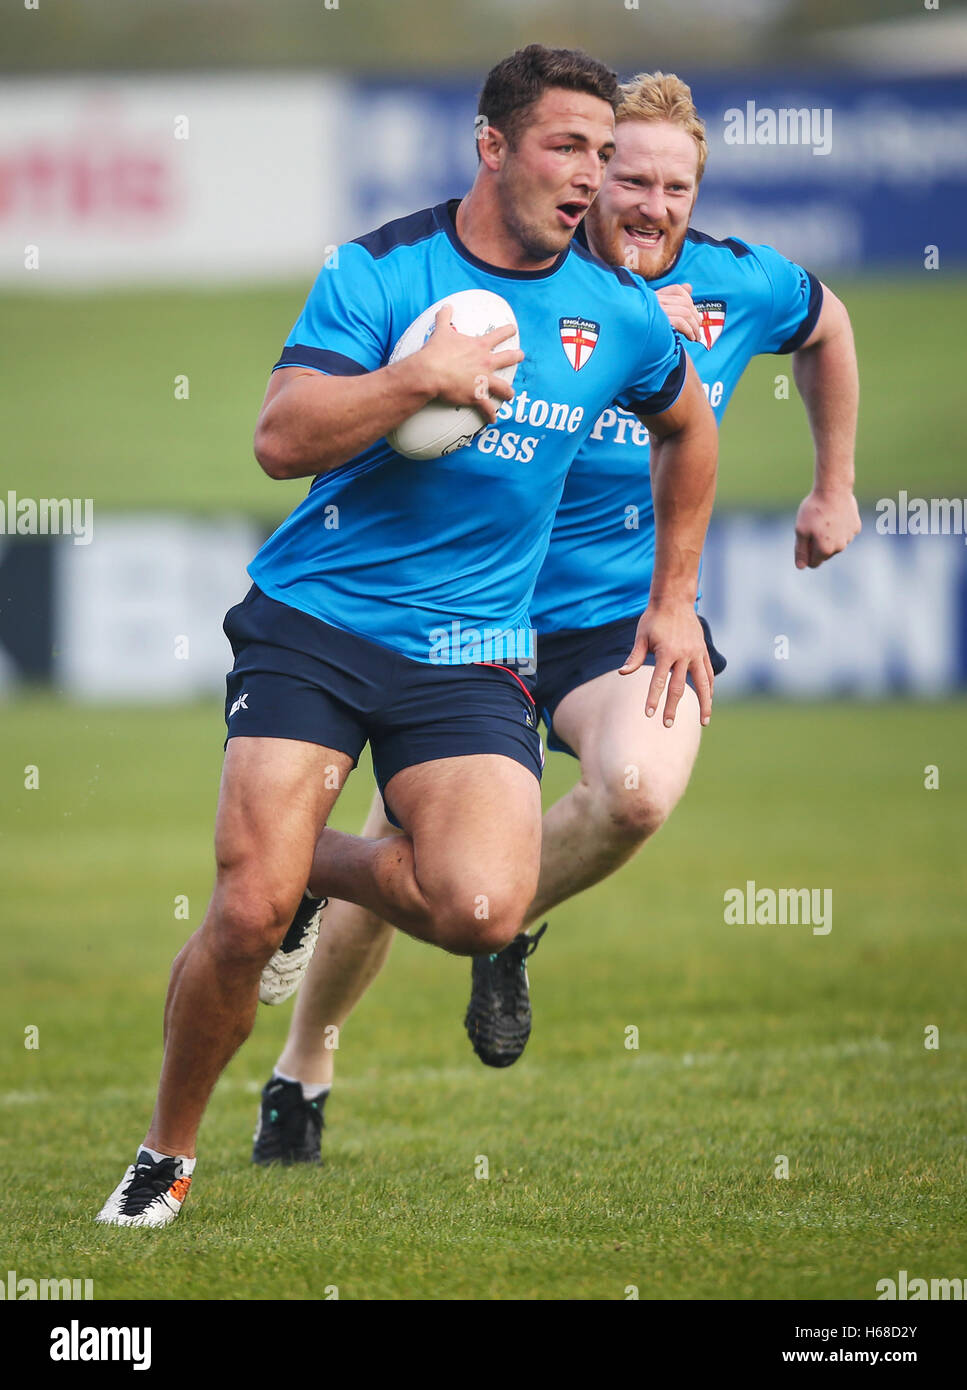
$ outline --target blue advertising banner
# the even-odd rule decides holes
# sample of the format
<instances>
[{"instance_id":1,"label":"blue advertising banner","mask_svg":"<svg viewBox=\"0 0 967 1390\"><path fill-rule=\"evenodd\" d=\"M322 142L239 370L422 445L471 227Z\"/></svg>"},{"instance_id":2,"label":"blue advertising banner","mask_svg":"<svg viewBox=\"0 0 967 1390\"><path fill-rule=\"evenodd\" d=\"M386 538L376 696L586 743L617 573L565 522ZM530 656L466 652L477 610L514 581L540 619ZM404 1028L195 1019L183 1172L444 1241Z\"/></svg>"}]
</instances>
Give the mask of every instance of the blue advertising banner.
<instances>
[{"instance_id":1,"label":"blue advertising banner","mask_svg":"<svg viewBox=\"0 0 967 1390\"><path fill-rule=\"evenodd\" d=\"M710 157L693 223L714 236L737 235L775 245L791 258L815 268L923 270L928 258L940 269L967 262L967 79L910 77L879 79L851 74L834 77L806 72L715 75L684 72L707 127ZM473 126L478 91L472 82L389 82L354 84L353 149L350 196L354 224L368 228L408 211L464 193L474 175L475 161Z\"/></svg>"},{"instance_id":2,"label":"blue advertising banner","mask_svg":"<svg viewBox=\"0 0 967 1390\"><path fill-rule=\"evenodd\" d=\"M794 568L794 508L786 516L732 513L713 518L703 559L701 612L709 619L717 647L728 659L728 668L716 685L716 699L759 692L795 698L881 698L895 693L934 698L967 686L967 567L962 498L947 503L960 514L960 526L943 533L928 525L922 532L899 534L886 507L862 514L863 530L844 552L812 571Z\"/></svg>"}]
</instances>

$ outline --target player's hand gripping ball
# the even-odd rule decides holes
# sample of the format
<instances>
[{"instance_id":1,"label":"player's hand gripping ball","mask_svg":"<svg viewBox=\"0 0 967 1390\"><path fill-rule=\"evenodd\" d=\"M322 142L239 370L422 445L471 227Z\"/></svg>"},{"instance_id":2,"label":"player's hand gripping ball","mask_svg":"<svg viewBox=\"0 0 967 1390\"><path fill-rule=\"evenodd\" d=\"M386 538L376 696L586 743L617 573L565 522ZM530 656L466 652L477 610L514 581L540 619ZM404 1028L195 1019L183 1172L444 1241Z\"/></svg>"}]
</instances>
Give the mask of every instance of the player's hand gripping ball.
<instances>
[{"instance_id":1,"label":"player's hand gripping ball","mask_svg":"<svg viewBox=\"0 0 967 1390\"><path fill-rule=\"evenodd\" d=\"M447 455L468 444L489 422L477 406L455 405L438 400L431 401L387 435L387 441L396 452L411 459L424 460ZM472 289L457 292L439 300L424 311L405 331L394 346L389 362L395 363L422 349L434 331L436 315L445 305L451 307L453 329L467 336L481 336L508 324L517 327L516 318L509 304L500 296L487 290ZM517 363L497 369L496 374L510 383L514 379ZM518 332L501 344L500 351L520 348Z\"/></svg>"}]
</instances>

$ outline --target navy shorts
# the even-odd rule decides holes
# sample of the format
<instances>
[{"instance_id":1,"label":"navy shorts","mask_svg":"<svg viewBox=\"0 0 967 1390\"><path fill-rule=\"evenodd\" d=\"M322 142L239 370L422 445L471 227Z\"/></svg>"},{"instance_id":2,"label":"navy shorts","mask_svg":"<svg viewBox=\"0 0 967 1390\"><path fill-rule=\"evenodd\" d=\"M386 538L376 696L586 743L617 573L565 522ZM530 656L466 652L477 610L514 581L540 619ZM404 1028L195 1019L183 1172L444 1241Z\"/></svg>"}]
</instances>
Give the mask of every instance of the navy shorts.
<instances>
[{"instance_id":1,"label":"navy shorts","mask_svg":"<svg viewBox=\"0 0 967 1390\"><path fill-rule=\"evenodd\" d=\"M229 737L258 736L306 741L344 752L356 762L368 740L380 793L396 773L415 764L449 757L494 753L519 761L540 780L543 758L531 677L502 666L482 664L440 665L418 662L272 599L254 585L242 602L229 610L223 625L236 660L228 676L225 714Z\"/></svg>"},{"instance_id":2,"label":"navy shorts","mask_svg":"<svg viewBox=\"0 0 967 1390\"><path fill-rule=\"evenodd\" d=\"M633 647L640 618L640 614L593 628L537 634L537 681L534 693L536 703L547 729L549 749L577 756L572 749L557 736L553 729L553 718L558 705L571 691L603 674L621 667ZM715 648L708 623L699 615L713 672L716 676L726 669L726 659ZM655 665L654 653L649 653L645 665Z\"/></svg>"}]
</instances>

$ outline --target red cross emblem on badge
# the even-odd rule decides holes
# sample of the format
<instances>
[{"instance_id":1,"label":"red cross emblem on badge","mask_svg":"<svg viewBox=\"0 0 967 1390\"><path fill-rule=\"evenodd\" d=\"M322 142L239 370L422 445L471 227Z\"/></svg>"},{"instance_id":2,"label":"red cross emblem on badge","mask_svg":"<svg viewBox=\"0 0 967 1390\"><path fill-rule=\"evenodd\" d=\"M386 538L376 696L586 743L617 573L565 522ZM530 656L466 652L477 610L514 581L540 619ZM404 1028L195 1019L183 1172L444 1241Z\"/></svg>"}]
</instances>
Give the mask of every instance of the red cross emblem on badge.
<instances>
[{"instance_id":1,"label":"red cross emblem on badge","mask_svg":"<svg viewBox=\"0 0 967 1390\"><path fill-rule=\"evenodd\" d=\"M559 321L561 342L570 365L577 371L581 369L590 358L598 339L601 324L578 317L562 317Z\"/></svg>"},{"instance_id":2,"label":"red cross emblem on badge","mask_svg":"<svg viewBox=\"0 0 967 1390\"><path fill-rule=\"evenodd\" d=\"M700 336L698 341L710 351L723 330L726 316L726 302L702 300L693 302L700 318Z\"/></svg>"}]
</instances>

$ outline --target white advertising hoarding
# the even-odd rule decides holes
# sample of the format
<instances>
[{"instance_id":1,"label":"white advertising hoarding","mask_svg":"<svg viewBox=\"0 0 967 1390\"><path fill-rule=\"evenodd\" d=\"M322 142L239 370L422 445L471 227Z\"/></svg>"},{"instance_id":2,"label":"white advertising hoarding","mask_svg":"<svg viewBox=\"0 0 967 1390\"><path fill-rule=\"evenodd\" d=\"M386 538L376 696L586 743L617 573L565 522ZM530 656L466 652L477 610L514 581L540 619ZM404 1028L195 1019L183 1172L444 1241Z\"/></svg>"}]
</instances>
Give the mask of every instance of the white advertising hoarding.
<instances>
[{"instance_id":1,"label":"white advertising hoarding","mask_svg":"<svg viewBox=\"0 0 967 1390\"><path fill-rule=\"evenodd\" d=\"M105 77L97 79L9 81L0 88L0 276L5 284L31 290L48 286L272 279L316 273L328 247L353 234L343 182L346 161L342 152L350 118L344 83L333 77L251 75L226 77Z\"/></svg>"},{"instance_id":2,"label":"white advertising hoarding","mask_svg":"<svg viewBox=\"0 0 967 1390\"><path fill-rule=\"evenodd\" d=\"M147 514L98 519L94 543L87 546L57 545L53 575L53 681L56 687L79 699L163 702L191 699L221 690L233 656L221 626L227 609L242 600L251 584L245 568L263 539L259 525L243 519L222 521Z\"/></svg>"}]
</instances>

